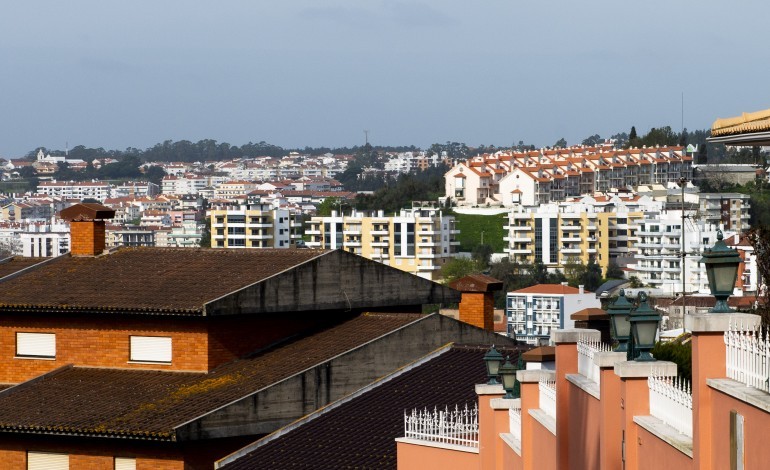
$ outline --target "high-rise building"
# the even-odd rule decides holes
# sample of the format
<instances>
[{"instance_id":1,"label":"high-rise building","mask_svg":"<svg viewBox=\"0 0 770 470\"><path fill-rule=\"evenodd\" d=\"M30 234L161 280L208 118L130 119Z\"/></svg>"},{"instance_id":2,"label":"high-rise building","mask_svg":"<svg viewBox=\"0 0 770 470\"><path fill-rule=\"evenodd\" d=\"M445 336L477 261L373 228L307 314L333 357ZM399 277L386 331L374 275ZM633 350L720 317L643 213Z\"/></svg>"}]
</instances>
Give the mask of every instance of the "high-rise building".
<instances>
[{"instance_id":1,"label":"high-rise building","mask_svg":"<svg viewBox=\"0 0 770 470\"><path fill-rule=\"evenodd\" d=\"M289 248L295 246L300 237L298 230L301 225L298 215L287 209L274 209L271 204L257 203L230 206L229 205L217 206L206 212L210 218L211 242L211 248Z\"/></svg>"}]
</instances>

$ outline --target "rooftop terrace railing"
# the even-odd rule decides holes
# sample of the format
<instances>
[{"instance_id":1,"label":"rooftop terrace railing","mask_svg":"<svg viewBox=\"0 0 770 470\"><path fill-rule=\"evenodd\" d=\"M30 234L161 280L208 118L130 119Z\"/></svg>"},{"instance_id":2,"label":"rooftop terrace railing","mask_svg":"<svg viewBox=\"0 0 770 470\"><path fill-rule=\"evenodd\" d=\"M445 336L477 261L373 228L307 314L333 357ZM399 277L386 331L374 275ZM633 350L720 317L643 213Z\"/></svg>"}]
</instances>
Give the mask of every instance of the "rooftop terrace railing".
<instances>
[{"instance_id":1,"label":"rooftop terrace railing","mask_svg":"<svg viewBox=\"0 0 770 470\"><path fill-rule=\"evenodd\" d=\"M436 408L432 411L428 409L419 410L415 409L404 414L405 437L418 440L475 448L478 448L478 408L475 404L471 409L466 405L462 408L456 405L453 410L448 407L442 410Z\"/></svg>"},{"instance_id":2,"label":"rooftop terrace railing","mask_svg":"<svg viewBox=\"0 0 770 470\"><path fill-rule=\"evenodd\" d=\"M763 391L770 393L770 344L767 331L747 329L740 326L732 326L723 334L726 347L726 366L727 376L732 379Z\"/></svg>"},{"instance_id":3,"label":"rooftop terrace railing","mask_svg":"<svg viewBox=\"0 0 770 470\"><path fill-rule=\"evenodd\" d=\"M650 414L692 439L693 433L692 408L692 396L690 383L678 377L672 377L653 375L648 378Z\"/></svg>"},{"instance_id":4,"label":"rooftop terrace railing","mask_svg":"<svg viewBox=\"0 0 770 470\"><path fill-rule=\"evenodd\" d=\"M596 384L600 384L600 367L594 363L593 359L596 352L606 352L611 351L611 346L603 343L597 340L592 340L582 335L578 340L577 344L578 356L578 372L585 377L593 380Z\"/></svg>"}]
</instances>

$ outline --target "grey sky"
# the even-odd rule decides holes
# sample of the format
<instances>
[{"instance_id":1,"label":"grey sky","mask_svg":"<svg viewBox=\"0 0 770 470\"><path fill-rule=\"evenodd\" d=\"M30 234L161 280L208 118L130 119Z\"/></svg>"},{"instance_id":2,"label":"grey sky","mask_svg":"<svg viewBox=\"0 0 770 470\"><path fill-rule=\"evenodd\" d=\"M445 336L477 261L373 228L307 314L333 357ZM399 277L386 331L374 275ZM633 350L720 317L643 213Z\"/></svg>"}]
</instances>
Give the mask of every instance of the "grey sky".
<instances>
[{"instance_id":1,"label":"grey sky","mask_svg":"<svg viewBox=\"0 0 770 470\"><path fill-rule=\"evenodd\" d=\"M680 129L681 93L685 93L685 126L692 129L709 127L714 119L770 107L768 29L770 1L650 0L641 3L612 0L587 1L447 0L437 1L341 0L258 1L136 0L129 2L32 0L5 5L0 20L0 156L17 157L36 147L63 148L64 144L123 149L128 146L144 148L164 140L210 138L235 144L262 140L287 147L361 144L367 128L373 144L426 146L448 140L478 144L509 145L520 140L537 145L551 145L562 136L573 144L596 132L605 137L635 125L640 133L660 124Z\"/></svg>"}]
</instances>

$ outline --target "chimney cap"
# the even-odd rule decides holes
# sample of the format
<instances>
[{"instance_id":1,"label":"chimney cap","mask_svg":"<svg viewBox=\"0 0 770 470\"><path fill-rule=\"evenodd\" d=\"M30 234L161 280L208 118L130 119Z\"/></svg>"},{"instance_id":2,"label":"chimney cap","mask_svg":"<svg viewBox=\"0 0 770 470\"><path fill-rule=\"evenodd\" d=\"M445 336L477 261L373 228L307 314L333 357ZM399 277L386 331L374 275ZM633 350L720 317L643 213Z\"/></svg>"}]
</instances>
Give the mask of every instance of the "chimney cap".
<instances>
[{"instance_id":1,"label":"chimney cap","mask_svg":"<svg viewBox=\"0 0 770 470\"><path fill-rule=\"evenodd\" d=\"M461 292L489 292L501 290L503 289L503 282L490 276L482 274L471 274L450 283L450 287Z\"/></svg>"},{"instance_id":2,"label":"chimney cap","mask_svg":"<svg viewBox=\"0 0 770 470\"><path fill-rule=\"evenodd\" d=\"M112 209L101 204L93 203L80 203L64 209L60 213L60 217L65 220L72 221L87 221L109 219L115 218L115 210Z\"/></svg>"}]
</instances>

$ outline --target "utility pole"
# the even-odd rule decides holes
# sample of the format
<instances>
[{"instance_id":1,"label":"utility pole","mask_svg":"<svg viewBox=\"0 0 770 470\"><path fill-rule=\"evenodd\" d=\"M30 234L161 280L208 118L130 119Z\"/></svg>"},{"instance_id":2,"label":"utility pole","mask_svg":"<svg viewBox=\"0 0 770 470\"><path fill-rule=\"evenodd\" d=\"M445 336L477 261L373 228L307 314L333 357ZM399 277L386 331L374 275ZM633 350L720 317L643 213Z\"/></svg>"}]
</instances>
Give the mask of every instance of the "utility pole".
<instances>
[{"instance_id":1,"label":"utility pole","mask_svg":"<svg viewBox=\"0 0 770 470\"><path fill-rule=\"evenodd\" d=\"M684 207L685 199L685 188L688 181L685 176L681 176L677 182L681 189L681 262L682 284L682 304L683 322L686 314L686 257L685 230L685 211Z\"/></svg>"}]
</instances>

